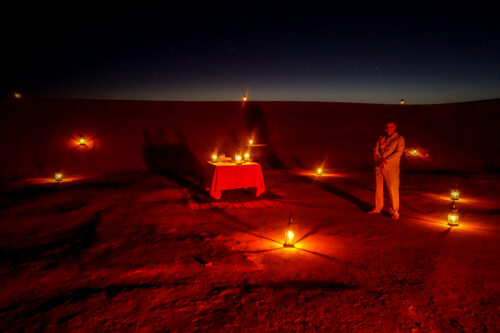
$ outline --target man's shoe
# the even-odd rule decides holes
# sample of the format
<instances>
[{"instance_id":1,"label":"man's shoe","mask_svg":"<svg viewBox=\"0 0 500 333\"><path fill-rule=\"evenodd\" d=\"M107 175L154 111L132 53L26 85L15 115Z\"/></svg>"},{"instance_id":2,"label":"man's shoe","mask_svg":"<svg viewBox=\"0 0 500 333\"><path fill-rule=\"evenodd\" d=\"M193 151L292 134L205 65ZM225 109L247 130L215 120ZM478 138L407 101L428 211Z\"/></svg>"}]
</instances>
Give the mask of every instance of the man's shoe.
<instances>
[{"instance_id":1,"label":"man's shoe","mask_svg":"<svg viewBox=\"0 0 500 333\"><path fill-rule=\"evenodd\" d=\"M381 212L380 210L374 209L370 211L369 210L368 214L377 214Z\"/></svg>"},{"instance_id":2,"label":"man's shoe","mask_svg":"<svg viewBox=\"0 0 500 333\"><path fill-rule=\"evenodd\" d=\"M391 217L391 218L395 220L399 219L399 213L398 212L394 212Z\"/></svg>"}]
</instances>

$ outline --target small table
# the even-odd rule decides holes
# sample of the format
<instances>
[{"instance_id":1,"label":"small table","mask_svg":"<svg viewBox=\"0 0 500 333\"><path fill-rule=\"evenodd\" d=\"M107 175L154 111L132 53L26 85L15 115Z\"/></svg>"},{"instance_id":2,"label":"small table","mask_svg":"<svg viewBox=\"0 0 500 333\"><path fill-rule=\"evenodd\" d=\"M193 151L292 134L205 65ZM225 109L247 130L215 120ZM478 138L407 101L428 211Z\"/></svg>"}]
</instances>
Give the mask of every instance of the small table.
<instances>
[{"instance_id":1,"label":"small table","mask_svg":"<svg viewBox=\"0 0 500 333\"><path fill-rule=\"evenodd\" d=\"M265 187L261 165L259 163L251 162L246 162L241 164L237 164L232 162L220 162L214 163L210 162L210 165L214 168L213 173L210 190L210 195L216 199L221 199L221 190L226 190L244 188L256 188L256 196L258 197L265 192Z\"/></svg>"}]
</instances>

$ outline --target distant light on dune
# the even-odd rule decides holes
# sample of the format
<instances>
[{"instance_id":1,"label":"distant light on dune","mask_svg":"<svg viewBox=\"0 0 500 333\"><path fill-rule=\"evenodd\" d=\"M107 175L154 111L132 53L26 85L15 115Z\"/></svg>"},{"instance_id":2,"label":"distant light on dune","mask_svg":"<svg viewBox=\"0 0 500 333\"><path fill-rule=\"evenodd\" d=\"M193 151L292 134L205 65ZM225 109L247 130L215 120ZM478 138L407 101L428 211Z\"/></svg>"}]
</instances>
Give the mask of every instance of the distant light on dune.
<instances>
[{"instance_id":1,"label":"distant light on dune","mask_svg":"<svg viewBox=\"0 0 500 333\"><path fill-rule=\"evenodd\" d=\"M54 176L55 181L59 182L63 180L63 174L60 172L56 172Z\"/></svg>"},{"instance_id":2,"label":"distant light on dune","mask_svg":"<svg viewBox=\"0 0 500 333\"><path fill-rule=\"evenodd\" d=\"M22 95L18 92L14 92L13 95L14 98L17 99L21 99L22 97Z\"/></svg>"}]
</instances>

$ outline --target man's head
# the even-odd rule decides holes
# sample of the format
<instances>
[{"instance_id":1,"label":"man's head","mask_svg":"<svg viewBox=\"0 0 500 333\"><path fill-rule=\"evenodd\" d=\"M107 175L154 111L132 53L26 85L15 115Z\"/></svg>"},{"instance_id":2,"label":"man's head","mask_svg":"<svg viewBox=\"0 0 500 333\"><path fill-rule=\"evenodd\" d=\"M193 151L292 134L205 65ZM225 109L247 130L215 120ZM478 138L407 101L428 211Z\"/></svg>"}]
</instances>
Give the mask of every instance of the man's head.
<instances>
[{"instance_id":1,"label":"man's head","mask_svg":"<svg viewBox=\"0 0 500 333\"><path fill-rule=\"evenodd\" d=\"M393 121L387 121L385 127L385 132L387 136L390 136L396 131L397 127Z\"/></svg>"}]
</instances>

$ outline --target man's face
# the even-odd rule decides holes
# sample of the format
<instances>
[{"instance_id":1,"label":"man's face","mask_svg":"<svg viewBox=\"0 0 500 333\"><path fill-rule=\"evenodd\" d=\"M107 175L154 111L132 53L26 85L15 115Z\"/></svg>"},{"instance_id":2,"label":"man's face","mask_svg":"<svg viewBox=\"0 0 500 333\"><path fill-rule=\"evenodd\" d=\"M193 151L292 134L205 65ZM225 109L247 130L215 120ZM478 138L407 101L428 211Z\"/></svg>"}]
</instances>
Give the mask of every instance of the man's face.
<instances>
[{"instance_id":1,"label":"man's face","mask_svg":"<svg viewBox=\"0 0 500 333\"><path fill-rule=\"evenodd\" d=\"M396 130L397 127L396 126L393 122L390 122L386 124L385 128L385 132L387 136L391 136Z\"/></svg>"}]
</instances>

